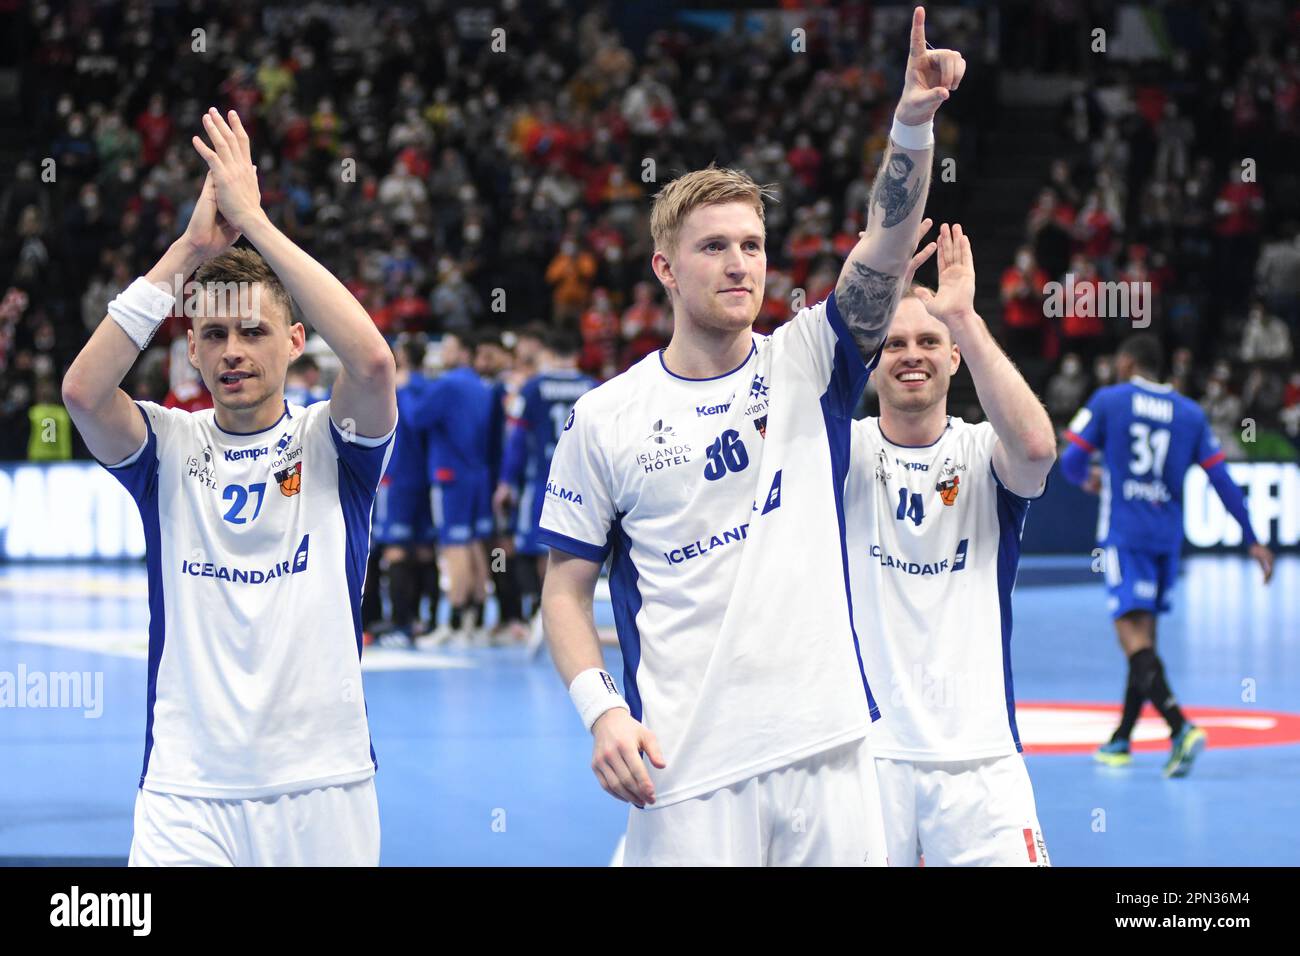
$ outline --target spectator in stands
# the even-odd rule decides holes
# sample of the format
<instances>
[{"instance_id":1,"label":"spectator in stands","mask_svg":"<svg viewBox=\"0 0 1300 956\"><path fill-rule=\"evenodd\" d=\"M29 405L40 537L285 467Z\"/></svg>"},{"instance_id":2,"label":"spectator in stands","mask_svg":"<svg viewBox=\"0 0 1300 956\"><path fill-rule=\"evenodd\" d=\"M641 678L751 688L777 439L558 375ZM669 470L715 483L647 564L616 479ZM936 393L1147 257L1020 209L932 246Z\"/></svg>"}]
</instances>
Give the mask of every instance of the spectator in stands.
<instances>
[{"instance_id":1,"label":"spectator in stands","mask_svg":"<svg viewBox=\"0 0 1300 956\"><path fill-rule=\"evenodd\" d=\"M558 325L575 325L589 299L591 284L595 277L597 266L594 258L589 251L579 249L576 240L571 236L566 236L560 245L559 251L546 268L546 282L552 286L552 315Z\"/></svg>"},{"instance_id":2,"label":"spectator in stands","mask_svg":"<svg viewBox=\"0 0 1300 956\"><path fill-rule=\"evenodd\" d=\"M1046 406L1053 422L1059 426L1063 425L1074 412L1082 406L1088 394L1088 381L1081 358L1073 353L1067 353L1063 359L1059 371L1049 380L1046 396Z\"/></svg>"},{"instance_id":3,"label":"spectator in stands","mask_svg":"<svg viewBox=\"0 0 1300 956\"><path fill-rule=\"evenodd\" d=\"M1239 355L1242 361L1248 363L1280 363L1288 361L1292 354L1292 345L1288 326L1279 318L1269 314L1262 299L1255 298L1252 302L1243 331Z\"/></svg>"},{"instance_id":4,"label":"spectator in stands","mask_svg":"<svg viewBox=\"0 0 1300 956\"><path fill-rule=\"evenodd\" d=\"M1003 343L1008 352L1014 355L1038 356L1042 354L1044 315L1043 309L1044 289L1049 280L1047 275L1037 264L1032 248L1026 244L1017 249L1014 263L1004 271L1001 280L1001 300L1003 304Z\"/></svg>"}]
</instances>

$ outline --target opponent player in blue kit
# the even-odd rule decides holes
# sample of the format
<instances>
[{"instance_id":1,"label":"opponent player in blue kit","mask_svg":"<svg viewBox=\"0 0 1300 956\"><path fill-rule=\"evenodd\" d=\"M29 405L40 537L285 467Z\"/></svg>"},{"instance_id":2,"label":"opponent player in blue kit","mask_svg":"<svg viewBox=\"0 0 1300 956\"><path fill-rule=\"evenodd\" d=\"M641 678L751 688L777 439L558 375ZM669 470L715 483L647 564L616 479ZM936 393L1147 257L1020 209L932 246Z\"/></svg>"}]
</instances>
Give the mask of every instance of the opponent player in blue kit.
<instances>
[{"instance_id":1,"label":"opponent player in blue kit","mask_svg":"<svg viewBox=\"0 0 1300 956\"><path fill-rule=\"evenodd\" d=\"M373 779L376 767L361 686L361 592L368 548L371 504L390 449L397 414L392 353L365 310L337 279L279 231L263 211L248 138L236 114L210 110L202 119L210 145L197 136L191 141L210 169L189 226L150 271L117 297L64 378L64 400L89 449L134 496L144 523L150 607L146 741L130 859L132 865L376 865L379 857L379 819ZM188 353L213 397L215 408L193 414L133 400L118 386L177 300L172 291L196 270L206 294L185 298L195 312ZM287 368L304 351L305 326L293 321L290 296L342 363L330 399L303 409L283 399ZM242 234L258 251L228 249Z\"/></svg>"},{"instance_id":2,"label":"opponent player in blue kit","mask_svg":"<svg viewBox=\"0 0 1300 956\"><path fill-rule=\"evenodd\" d=\"M866 680L850 607L843 498L851 417L903 289L934 244L915 255L933 153L932 116L961 80L966 64L955 51L926 49L923 9L914 11L904 88L868 211L868 224L827 300L802 309L769 337L753 333L766 279L763 189L742 172L712 167L683 175L660 190L651 212L652 265L672 304L675 328L670 344L579 399L558 441L543 504L540 539L552 549L542 599L551 654L585 724L594 735L592 769L607 792L631 804L624 859L627 864L885 865L884 835L868 730L878 712ZM592 610L593 590L605 558L611 557L610 590L623 657L626 700L605 670Z\"/></svg>"},{"instance_id":3,"label":"opponent player in blue kit","mask_svg":"<svg viewBox=\"0 0 1300 956\"><path fill-rule=\"evenodd\" d=\"M472 367L473 349L461 336L447 332L440 343L445 372L433 381L410 409L411 427L426 434L434 525L437 529L440 557L448 579L448 597L452 611L450 626L438 628L417 642L422 647L435 647L460 634L467 639L481 625L488 570L483 543L492 533L489 438L494 393Z\"/></svg>"},{"instance_id":4,"label":"opponent player in blue kit","mask_svg":"<svg viewBox=\"0 0 1300 956\"><path fill-rule=\"evenodd\" d=\"M431 382L421 372L425 350L423 340L409 338L395 345L399 418L391 458L379 486L374 506L373 537L381 547L382 570L388 582L391 609L391 627L377 636L383 646L408 646L426 630L419 614L421 600L427 593L431 606L430 617L437 618L439 590L428 472L427 434L412 426L412 409L421 403Z\"/></svg>"},{"instance_id":5,"label":"opponent player in blue kit","mask_svg":"<svg viewBox=\"0 0 1300 956\"><path fill-rule=\"evenodd\" d=\"M1175 583L1184 528L1182 499L1185 474L1194 463L1205 469L1217 494L1240 525L1250 553L1263 569L1265 584L1272 577L1273 553L1255 539L1242 493L1229 474L1224 455L1200 406L1159 381L1164 357L1159 340L1147 332L1126 339L1116 358L1117 384L1098 390L1070 423L1061 460L1062 473L1070 480L1102 495L1097 540L1104 548L1108 603L1122 650L1130 663L1120 726L1096 754L1098 761L1119 767L1131 761L1130 738L1144 701L1150 700L1170 726L1172 750L1163 772L1170 777L1184 777L1206 742L1206 732L1187 721L1177 703L1156 650L1156 615L1169 610L1168 595ZM1098 475L1089 475L1089 455L1100 451L1103 465Z\"/></svg>"},{"instance_id":6,"label":"opponent player in blue kit","mask_svg":"<svg viewBox=\"0 0 1300 956\"><path fill-rule=\"evenodd\" d=\"M542 371L525 382L514 400L499 484L494 495L494 509L503 512L517 504L515 531L515 553L534 562L538 594L545 575L547 548L539 538L540 521L552 459L556 445L577 399L597 385L596 380L578 370L577 363L582 341L575 331L561 328L549 331L542 353ZM542 636L540 617L538 613L530 647L537 647Z\"/></svg>"}]
</instances>

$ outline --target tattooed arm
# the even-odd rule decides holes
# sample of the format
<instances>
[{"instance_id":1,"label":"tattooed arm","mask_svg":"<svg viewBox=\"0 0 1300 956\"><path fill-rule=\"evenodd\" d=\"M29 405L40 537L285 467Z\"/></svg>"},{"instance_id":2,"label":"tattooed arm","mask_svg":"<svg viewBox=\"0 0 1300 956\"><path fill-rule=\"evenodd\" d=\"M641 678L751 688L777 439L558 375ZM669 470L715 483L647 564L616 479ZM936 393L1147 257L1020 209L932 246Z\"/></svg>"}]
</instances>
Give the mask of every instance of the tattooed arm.
<instances>
[{"instance_id":1,"label":"tattooed arm","mask_svg":"<svg viewBox=\"0 0 1300 956\"><path fill-rule=\"evenodd\" d=\"M874 186L867 211L867 227L845 262L834 293L838 307L865 360L870 358L879 347L902 292L916 268L936 250L932 242L913 256L916 244L930 223L922 220L925 205L921 201L928 191L933 153L932 144L920 149L904 148L891 139ZM961 55L952 50L927 50L922 7L914 10L904 90L894 116L898 123L908 127L922 127L931 122L940 104L957 88L966 69Z\"/></svg>"}]
</instances>

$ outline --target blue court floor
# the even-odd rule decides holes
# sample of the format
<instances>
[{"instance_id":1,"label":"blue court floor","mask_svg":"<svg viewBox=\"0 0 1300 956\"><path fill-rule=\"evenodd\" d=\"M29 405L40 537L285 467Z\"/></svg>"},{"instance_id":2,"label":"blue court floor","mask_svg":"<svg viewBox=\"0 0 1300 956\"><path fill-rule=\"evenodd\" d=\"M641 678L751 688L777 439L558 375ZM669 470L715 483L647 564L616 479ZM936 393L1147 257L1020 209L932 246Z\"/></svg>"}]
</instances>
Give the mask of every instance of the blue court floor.
<instances>
[{"instance_id":1,"label":"blue court floor","mask_svg":"<svg viewBox=\"0 0 1300 956\"><path fill-rule=\"evenodd\" d=\"M1174 690L1193 715L1206 708L1211 744L1187 779L1168 781L1159 774L1165 750L1138 753L1132 767L1118 771L1094 765L1086 750L1108 734L1115 717L1086 705L1116 705L1124 680L1123 663L1106 615L1101 581L1080 558L1026 558L1015 596L1014 672L1021 727L1044 833L1055 865L1300 865L1300 824L1295 813L1300 754L1300 736L1284 714L1300 715L1300 555L1279 559L1274 583L1264 589L1257 569L1242 556L1188 558L1171 615L1162 619L1159 644ZM546 655L530 661L518 647L424 653L366 648L364 680L376 753L385 865L609 865L619 844L628 811L601 791L589 770L590 744ZM74 707L0 706L0 863L126 861L144 736L146 603L143 566L0 566L0 675L81 675ZM1161 736L1154 719L1140 725L1139 736ZM607 667L621 674L617 651L609 651ZM598 623L609 624L608 603L598 604Z\"/></svg>"}]
</instances>

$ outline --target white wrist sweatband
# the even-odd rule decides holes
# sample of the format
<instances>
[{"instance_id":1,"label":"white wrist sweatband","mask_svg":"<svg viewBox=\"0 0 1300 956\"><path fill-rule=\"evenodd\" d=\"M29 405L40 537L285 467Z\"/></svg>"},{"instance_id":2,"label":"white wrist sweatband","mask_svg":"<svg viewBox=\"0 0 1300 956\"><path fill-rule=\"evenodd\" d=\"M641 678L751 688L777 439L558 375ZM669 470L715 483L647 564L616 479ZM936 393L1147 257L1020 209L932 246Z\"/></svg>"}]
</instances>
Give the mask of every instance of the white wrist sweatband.
<instances>
[{"instance_id":1,"label":"white wrist sweatband","mask_svg":"<svg viewBox=\"0 0 1300 956\"><path fill-rule=\"evenodd\" d=\"M903 148L911 150L922 150L930 148L934 145L933 126L932 120L920 125L911 126L903 124L895 117L890 133L890 137L894 143Z\"/></svg>"},{"instance_id":2,"label":"white wrist sweatband","mask_svg":"<svg viewBox=\"0 0 1300 956\"><path fill-rule=\"evenodd\" d=\"M140 276L125 290L113 299L108 306L108 314L123 330L142 351L146 347L160 325L172 313L176 297Z\"/></svg>"},{"instance_id":3,"label":"white wrist sweatband","mask_svg":"<svg viewBox=\"0 0 1300 956\"><path fill-rule=\"evenodd\" d=\"M570 684L569 691L572 700L589 733L598 718L610 709L618 708L631 709L619 693L611 675L602 669L594 667L581 672Z\"/></svg>"}]
</instances>

